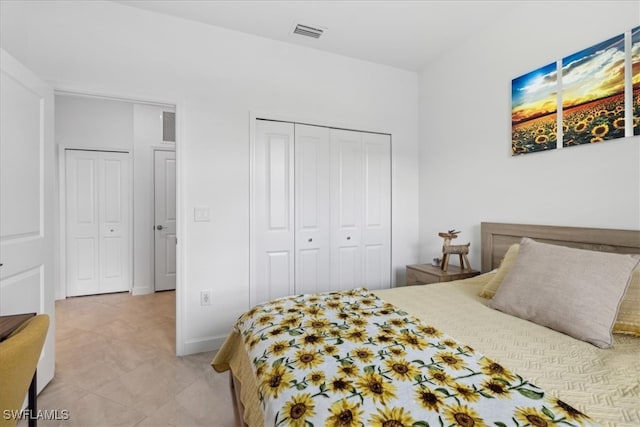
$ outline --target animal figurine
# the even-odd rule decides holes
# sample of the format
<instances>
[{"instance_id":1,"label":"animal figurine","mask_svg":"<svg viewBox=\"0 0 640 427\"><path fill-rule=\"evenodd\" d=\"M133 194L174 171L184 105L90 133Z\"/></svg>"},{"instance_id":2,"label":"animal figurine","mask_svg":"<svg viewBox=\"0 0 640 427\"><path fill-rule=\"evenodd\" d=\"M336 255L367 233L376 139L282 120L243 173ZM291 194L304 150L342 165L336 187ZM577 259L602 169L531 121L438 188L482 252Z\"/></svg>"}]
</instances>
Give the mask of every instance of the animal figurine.
<instances>
[{"instance_id":1,"label":"animal figurine","mask_svg":"<svg viewBox=\"0 0 640 427\"><path fill-rule=\"evenodd\" d=\"M469 249L470 243L463 245L451 245L451 240L455 239L460 232L453 229L446 232L439 232L438 235L444 239L443 248L442 247L443 255L441 266L442 271L447 271L450 255L459 255L460 263L460 268L463 270L472 268L467 256Z\"/></svg>"}]
</instances>

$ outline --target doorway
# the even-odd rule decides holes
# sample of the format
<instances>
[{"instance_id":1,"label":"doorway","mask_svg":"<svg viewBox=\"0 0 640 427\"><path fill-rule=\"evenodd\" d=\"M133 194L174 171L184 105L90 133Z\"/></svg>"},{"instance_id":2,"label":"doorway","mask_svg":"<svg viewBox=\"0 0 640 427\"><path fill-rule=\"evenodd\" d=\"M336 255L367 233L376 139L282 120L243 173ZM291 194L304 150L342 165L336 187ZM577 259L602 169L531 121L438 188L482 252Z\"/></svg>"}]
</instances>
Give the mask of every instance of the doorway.
<instances>
[{"instance_id":1,"label":"doorway","mask_svg":"<svg viewBox=\"0 0 640 427\"><path fill-rule=\"evenodd\" d=\"M71 276L67 260L70 255L70 246L65 238L67 234L67 208L69 195L66 190L67 166L65 152L71 149L89 151L128 152L130 157L130 177L131 181L129 202L131 215L129 230L131 243L130 262L130 278L124 290L136 296L155 292L156 261L155 249L156 241L155 173L156 151L169 152L173 154L172 164L167 168L163 181L173 197L164 203L165 211L171 218L170 232L174 245L165 249L164 257L167 261L165 271L170 271L175 289L176 255L176 214L175 113L175 106L64 92L56 92L55 97L55 139L58 146L59 157L61 253L60 285L55 298L61 299L74 294L68 292L67 285Z\"/></svg>"}]
</instances>

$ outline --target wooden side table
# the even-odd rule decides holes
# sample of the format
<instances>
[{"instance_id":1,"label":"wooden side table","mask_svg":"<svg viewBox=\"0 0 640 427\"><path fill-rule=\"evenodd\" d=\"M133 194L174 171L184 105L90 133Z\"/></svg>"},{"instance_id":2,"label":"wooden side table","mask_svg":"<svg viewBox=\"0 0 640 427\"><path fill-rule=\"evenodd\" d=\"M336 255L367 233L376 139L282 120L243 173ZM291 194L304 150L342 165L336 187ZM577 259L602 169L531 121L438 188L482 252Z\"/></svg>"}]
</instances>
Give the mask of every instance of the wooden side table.
<instances>
[{"instance_id":1,"label":"wooden side table","mask_svg":"<svg viewBox=\"0 0 640 427\"><path fill-rule=\"evenodd\" d=\"M440 267L437 267L430 264L419 264L417 265L406 265L406 271L407 285L419 285L428 284L458 280L469 278L477 275L481 272L471 269L466 269L462 270L459 266L451 265L448 266L448 271L442 271Z\"/></svg>"}]
</instances>

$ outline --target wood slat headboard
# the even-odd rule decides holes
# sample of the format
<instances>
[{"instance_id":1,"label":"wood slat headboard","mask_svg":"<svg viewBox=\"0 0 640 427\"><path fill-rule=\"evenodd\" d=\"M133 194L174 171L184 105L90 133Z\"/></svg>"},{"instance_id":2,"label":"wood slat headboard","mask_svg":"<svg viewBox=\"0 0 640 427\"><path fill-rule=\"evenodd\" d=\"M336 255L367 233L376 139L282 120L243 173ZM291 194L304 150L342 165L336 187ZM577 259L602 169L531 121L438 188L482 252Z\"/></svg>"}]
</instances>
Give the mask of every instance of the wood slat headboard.
<instances>
[{"instance_id":1,"label":"wood slat headboard","mask_svg":"<svg viewBox=\"0 0 640 427\"><path fill-rule=\"evenodd\" d=\"M519 224L481 222L481 242L482 250L481 254L482 272L487 272L497 267L507 250L511 245L520 241L522 237L528 237L538 241L548 243L577 248L618 253L640 254L640 230L628 230L593 228Z\"/></svg>"}]
</instances>

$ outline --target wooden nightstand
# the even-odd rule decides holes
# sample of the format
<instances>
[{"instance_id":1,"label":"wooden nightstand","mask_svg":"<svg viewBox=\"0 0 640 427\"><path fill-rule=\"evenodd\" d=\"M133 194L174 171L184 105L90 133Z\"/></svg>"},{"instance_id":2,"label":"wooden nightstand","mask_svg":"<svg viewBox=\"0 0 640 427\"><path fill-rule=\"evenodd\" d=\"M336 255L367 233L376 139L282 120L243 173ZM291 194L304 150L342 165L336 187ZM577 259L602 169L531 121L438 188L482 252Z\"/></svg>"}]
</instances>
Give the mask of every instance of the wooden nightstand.
<instances>
[{"instance_id":1,"label":"wooden nightstand","mask_svg":"<svg viewBox=\"0 0 640 427\"><path fill-rule=\"evenodd\" d=\"M479 271L466 269L467 270L462 270L459 266L451 265L448 266L448 271L444 272L438 267L428 264L420 264L416 265L407 265L406 270L406 277L407 285L418 285L452 281L473 277L481 273Z\"/></svg>"}]
</instances>

